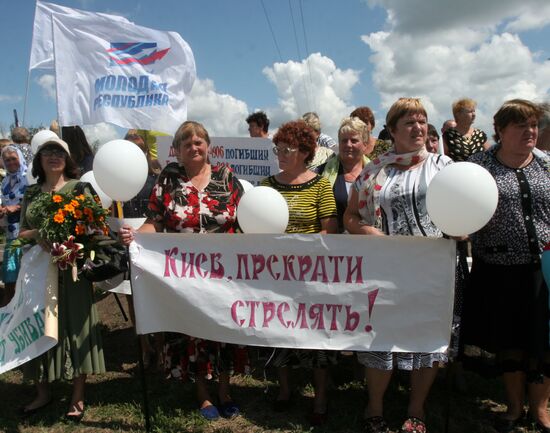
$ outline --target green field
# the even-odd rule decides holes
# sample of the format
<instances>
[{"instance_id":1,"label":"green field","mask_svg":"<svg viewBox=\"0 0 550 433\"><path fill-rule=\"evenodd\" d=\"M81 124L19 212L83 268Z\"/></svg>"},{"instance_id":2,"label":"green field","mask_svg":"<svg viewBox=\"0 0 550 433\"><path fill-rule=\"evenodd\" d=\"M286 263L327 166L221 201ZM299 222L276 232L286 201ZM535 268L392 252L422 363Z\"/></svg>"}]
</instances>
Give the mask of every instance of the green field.
<instances>
[{"instance_id":1,"label":"green field","mask_svg":"<svg viewBox=\"0 0 550 433\"><path fill-rule=\"evenodd\" d=\"M297 370L292 373L297 388L294 400L295 405L289 413L281 414L271 411L271 402L276 396L277 388L273 371L267 371L267 381L264 377L263 364L255 359L256 349L251 349L254 368L252 376L233 377L234 397L242 406L242 415L232 420L221 420L209 423L200 418L196 409L192 384L179 382L173 379L167 380L159 373L150 372L146 374L152 432L252 433L273 432L303 433L312 431L342 433L361 432L363 412L366 401L365 383L357 379L358 372L352 357L344 357L337 367L332 370L328 423L321 428L311 429L307 422L312 400L311 374L307 371ZM142 395L141 380L136 361L138 351L135 337L128 323L124 322L112 295L98 303L104 327L103 335L108 373L100 376L90 377L87 389L87 403L85 416L79 425L63 420L71 389L69 383L57 383L52 387L54 403L42 411L26 419L17 417L17 409L34 397L33 385L23 383L20 371L13 371L0 376L0 432L50 433L67 432L140 432L146 430L142 409ZM441 369L427 404L427 424L429 433L444 433L448 414L450 433L493 433L492 419L497 412L505 410L503 389L499 381L489 381L470 374L465 375L467 390L460 393L449 386L446 369ZM407 374L395 375L386 397L386 416L392 430L398 430L406 411L408 384ZM531 425L517 431L531 432Z\"/></svg>"}]
</instances>

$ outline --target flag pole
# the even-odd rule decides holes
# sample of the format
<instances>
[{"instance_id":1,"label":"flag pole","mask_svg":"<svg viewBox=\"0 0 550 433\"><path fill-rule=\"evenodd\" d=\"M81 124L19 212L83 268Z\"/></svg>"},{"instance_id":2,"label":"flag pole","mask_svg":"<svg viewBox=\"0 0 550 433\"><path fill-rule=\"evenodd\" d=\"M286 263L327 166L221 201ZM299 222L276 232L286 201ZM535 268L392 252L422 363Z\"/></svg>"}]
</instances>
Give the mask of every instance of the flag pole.
<instances>
[{"instance_id":1,"label":"flag pole","mask_svg":"<svg viewBox=\"0 0 550 433\"><path fill-rule=\"evenodd\" d=\"M134 329L136 332L136 336L138 344L138 362L140 371L142 391L143 401L143 412L145 420L145 429L147 433L151 433L151 427L149 406L148 399L148 391L143 358L143 345L140 336L137 332L136 323L134 323ZM131 267L131 261L130 257L129 246L126 246L128 261L128 279L129 279L132 296L132 302L134 302ZM122 204L120 201L115 201L117 214L120 219L124 218Z\"/></svg>"},{"instance_id":2,"label":"flag pole","mask_svg":"<svg viewBox=\"0 0 550 433\"><path fill-rule=\"evenodd\" d=\"M28 94L30 85L31 63L31 56L29 53L29 67L28 65L26 84L25 91L23 111L22 125L26 127L26 116L27 106ZM38 6L36 2L35 7L35 12L33 20L33 29L31 39L31 54L32 52L32 44L34 40L34 23L36 19L36 10Z\"/></svg>"}]
</instances>

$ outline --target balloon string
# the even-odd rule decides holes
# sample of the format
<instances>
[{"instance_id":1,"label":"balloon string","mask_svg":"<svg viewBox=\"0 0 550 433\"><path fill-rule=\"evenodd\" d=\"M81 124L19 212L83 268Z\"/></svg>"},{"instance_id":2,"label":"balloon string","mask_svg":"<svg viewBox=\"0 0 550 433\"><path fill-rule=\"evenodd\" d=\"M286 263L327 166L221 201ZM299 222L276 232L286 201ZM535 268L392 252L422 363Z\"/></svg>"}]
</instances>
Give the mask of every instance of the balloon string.
<instances>
[{"instance_id":1,"label":"balloon string","mask_svg":"<svg viewBox=\"0 0 550 433\"><path fill-rule=\"evenodd\" d=\"M116 209L117 207L118 218L124 218L122 203L123 202L117 201L116 202Z\"/></svg>"}]
</instances>

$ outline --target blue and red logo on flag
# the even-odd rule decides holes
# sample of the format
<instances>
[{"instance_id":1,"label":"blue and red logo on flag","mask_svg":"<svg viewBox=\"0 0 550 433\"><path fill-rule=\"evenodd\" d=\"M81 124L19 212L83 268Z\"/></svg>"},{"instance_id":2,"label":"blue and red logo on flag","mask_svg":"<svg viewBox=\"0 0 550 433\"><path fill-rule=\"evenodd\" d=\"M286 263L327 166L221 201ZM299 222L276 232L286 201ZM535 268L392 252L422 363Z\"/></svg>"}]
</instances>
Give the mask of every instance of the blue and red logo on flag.
<instances>
[{"instance_id":1,"label":"blue and red logo on flag","mask_svg":"<svg viewBox=\"0 0 550 433\"><path fill-rule=\"evenodd\" d=\"M150 65L161 59L166 55L170 48L168 48L158 51L156 42L111 42L110 47L107 51L109 53L110 65L131 65L135 63L142 65Z\"/></svg>"}]
</instances>

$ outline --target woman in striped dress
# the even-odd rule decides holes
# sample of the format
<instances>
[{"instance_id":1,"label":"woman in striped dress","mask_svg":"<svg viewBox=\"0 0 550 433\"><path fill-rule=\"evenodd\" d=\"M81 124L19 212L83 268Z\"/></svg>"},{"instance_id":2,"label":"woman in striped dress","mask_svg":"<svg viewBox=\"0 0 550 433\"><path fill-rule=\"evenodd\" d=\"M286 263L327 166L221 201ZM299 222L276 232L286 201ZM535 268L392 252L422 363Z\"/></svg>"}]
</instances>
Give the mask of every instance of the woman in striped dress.
<instances>
[{"instance_id":1,"label":"woman in striped dress","mask_svg":"<svg viewBox=\"0 0 550 433\"><path fill-rule=\"evenodd\" d=\"M262 185L272 187L281 193L287 202L289 210L289 222L285 233L337 233L336 206L331 186L328 180L310 171L307 167L314 157L317 146L314 131L304 121L293 121L282 125L273 138L274 146L273 151L277 155L281 172L262 181ZM327 398L326 391L328 367L335 362L335 353L318 350L306 350L276 349L271 359L278 372L280 388L278 397L275 403L275 410L284 411L290 408L291 391L289 377L289 365L298 364L312 367L314 371L315 400L310 422L315 425L322 424L326 420L327 408Z\"/></svg>"}]
</instances>

